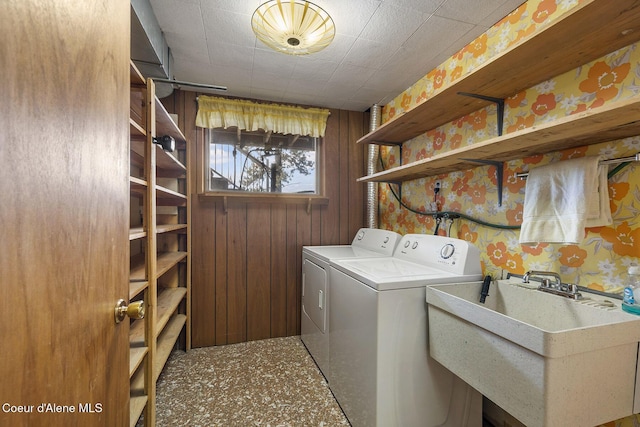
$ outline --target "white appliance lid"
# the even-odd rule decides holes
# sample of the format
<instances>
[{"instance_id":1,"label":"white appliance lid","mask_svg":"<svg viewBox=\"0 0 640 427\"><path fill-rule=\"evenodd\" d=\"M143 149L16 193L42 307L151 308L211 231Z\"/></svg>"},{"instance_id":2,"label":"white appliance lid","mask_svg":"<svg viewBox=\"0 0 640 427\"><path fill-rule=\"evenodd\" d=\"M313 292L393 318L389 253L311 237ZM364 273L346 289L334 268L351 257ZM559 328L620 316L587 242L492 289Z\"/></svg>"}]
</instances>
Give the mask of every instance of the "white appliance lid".
<instances>
[{"instance_id":1,"label":"white appliance lid","mask_svg":"<svg viewBox=\"0 0 640 427\"><path fill-rule=\"evenodd\" d=\"M331 259L344 258L391 256L402 237L401 235L395 232L387 230L366 228L359 229L350 245L303 246L303 254L309 254L327 262Z\"/></svg>"},{"instance_id":2,"label":"white appliance lid","mask_svg":"<svg viewBox=\"0 0 640 427\"><path fill-rule=\"evenodd\" d=\"M333 259L338 259L372 257L385 257L386 255L381 253L355 246L347 245L338 245L334 246L303 246L303 254L308 254L316 257L328 262Z\"/></svg>"},{"instance_id":3,"label":"white appliance lid","mask_svg":"<svg viewBox=\"0 0 640 427\"><path fill-rule=\"evenodd\" d=\"M330 261L332 267L356 279L377 290L386 290L421 287L431 284L457 283L481 280L481 274L462 275L453 273L391 257L374 259L347 259Z\"/></svg>"}]
</instances>

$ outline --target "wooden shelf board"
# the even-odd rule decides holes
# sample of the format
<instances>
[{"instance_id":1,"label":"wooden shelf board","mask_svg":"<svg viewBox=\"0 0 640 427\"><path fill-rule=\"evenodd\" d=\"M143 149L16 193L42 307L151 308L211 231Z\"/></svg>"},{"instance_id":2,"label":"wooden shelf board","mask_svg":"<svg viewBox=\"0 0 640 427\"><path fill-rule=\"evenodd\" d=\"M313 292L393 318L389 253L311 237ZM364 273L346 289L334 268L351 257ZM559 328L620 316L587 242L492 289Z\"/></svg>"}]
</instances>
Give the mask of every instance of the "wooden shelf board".
<instances>
[{"instance_id":1,"label":"wooden shelf board","mask_svg":"<svg viewBox=\"0 0 640 427\"><path fill-rule=\"evenodd\" d=\"M156 205L159 206L166 206L181 207L185 207L186 205L186 200L180 201L180 199L170 198L157 198L156 201Z\"/></svg>"},{"instance_id":2,"label":"wooden shelf board","mask_svg":"<svg viewBox=\"0 0 640 427\"><path fill-rule=\"evenodd\" d=\"M130 397L130 427L136 427L137 422L145 408L148 398L144 394L140 396L134 396Z\"/></svg>"},{"instance_id":3,"label":"wooden shelf board","mask_svg":"<svg viewBox=\"0 0 640 427\"><path fill-rule=\"evenodd\" d=\"M160 177L174 178L186 176L186 167L171 153L164 151L160 146L153 144L156 152L156 175ZM130 142L130 148L132 152L136 154L138 158L144 159L145 151L146 139L132 139Z\"/></svg>"},{"instance_id":4,"label":"wooden shelf board","mask_svg":"<svg viewBox=\"0 0 640 427\"><path fill-rule=\"evenodd\" d=\"M144 280L136 280L134 281L130 281L129 290L129 299L131 299L138 295L148 287L148 281Z\"/></svg>"},{"instance_id":5,"label":"wooden shelf board","mask_svg":"<svg viewBox=\"0 0 640 427\"><path fill-rule=\"evenodd\" d=\"M131 123L135 123L139 125L140 129L145 129L145 117L143 113L144 111L144 103L143 86L139 87L132 87L130 91L130 132L131 132ZM142 136L136 131L130 134L131 137L137 139ZM146 131L143 132L146 134Z\"/></svg>"},{"instance_id":6,"label":"wooden shelf board","mask_svg":"<svg viewBox=\"0 0 640 427\"><path fill-rule=\"evenodd\" d=\"M131 176L129 177L130 187L130 191L136 195L141 196L143 195L146 190L147 186L147 182L145 180L135 177Z\"/></svg>"},{"instance_id":7,"label":"wooden shelf board","mask_svg":"<svg viewBox=\"0 0 640 427\"><path fill-rule=\"evenodd\" d=\"M142 363L148 351L148 347L130 347L130 365L129 374L130 380L138 368Z\"/></svg>"},{"instance_id":8,"label":"wooden shelf board","mask_svg":"<svg viewBox=\"0 0 640 427\"><path fill-rule=\"evenodd\" d=\"M489 60L477 68L404 113L393 118L365 136L359 139L357 143L374 143L386 145L400 144L428 131L488 105L487 101L458 95L457 92L467 92L503 99L519 92L637 41L640 37L640 2L592 0L583 3L567 11L564 15L537 32L525 38L501 54ZM594 25L599 22L607 25Z\"/></svg>"},{"instance_id":9,"label":"wooden shelf board","mask_svg":"<svg viewBox=\"0 0 640 427\"><path fill-rule=\"evenodd\" d=\"M146 130L138 123L132 118L130 118L130 136L135 139L146 136Z\"/></svg>"},{"instance_id":10,"label":"wooden shelf board","mask_svg":"<svg viewBox=\"0 0 640 427\"><path fill-rule=\"evenodd\" d=\"M170 177L168 178L182 177L186 175L186 168L175 156L175 155L162 149L161 147L156 145L156 169L157 167L156 175L159 177Z\"/></svg>"},{"instance_id":11,"label":"wooden shelf board","mask_svg":"<svg viewBox=\"0 0 640 427\"><path fill-rule=\"evenodd\" d=\"M374 174L360 178L358 182L400 182L477 167L480 164L463 159L506 161L521 158L531 155L542 154L554 151L619 139L640 134L640 95L626 100L611 103L599 108L564 117L556 120L452 150L424 159Z\"/></svg>"},{"instance_id":12,"label":"wooden shelf board","mask_svg":"<svg viewBox=\"0 0 640 427\"><path fill-rule=\"evenodd\" d=\"M160 335L183 299L186 295L186 288L178 287L180 288L167 288L159 292L158 299L156 329L156 338Z\"/></svg>"},{"instance_id":13,"label":"wooden shelf board","mask_svg":"<svg viewBox=\"0 0 640 427\"><path fill-rule=\"evenodd\" d=\"M130 150L131 152L136 154L139 159L144 159L145 155L145 150L144 148L146 143L146 139L142 138L144 139L131 139L130 142Z\"/></svg>"},{"instance_id":14,"label":"wooden shelf board","mask_svg":"<svg viewBox=\"0 0 640 427\"><path fill-rule=\"evenodd\" d=\"M156 227L156 232L159 234L164 233L168 233L178 231L185 231L186 233L187 228L187 224L158 224Z\"/></svg>"},{"instance_id":15,"label":"wooden shelf board","mask_svg":"<svg viewBox=\"0 0 640 427\"><path fill-rule=\"evenodd\" d=\"M157 269L156 273L158 278L187 257L187 252L163 252L158 254L157 259Z\"/></svg>"},{"instance_id":16,"label":"wooden shelf board","mask_svg":"<svg viewBox=\"0 0 640 427\"><path fill-rule=\"evenodd\" d=\"M186 205L187 196L178 192L174 191L158 185L156 185L156 204L159 206L182 206Z\"/></svg>"},{"instance_id":17,"label":"wooden shelf board","mask_svg":"<svg viewBox=\"0 0 640 427\"><path fill-rule=\"evenodd\" d=\"M144 395L144 369L139 369L134 375L130 382L130 392L131 396L140 396Z\"/></svg>"},{"instance_id":18,"label":"wooden shelf board","mask_svg":"<svg viewBox=\"0 0 640 427\"><path fill-rule=\"evenodd\" d=\"M129 333L129 339L130 347L145 347L145 333L146 319L140 319L132 322Z\"/></svg>"},{"instance_id":19,"label":"wooden shelf board","mask_svg":"<svg viewBox=\"0 0 640 427\"><path fill-rule=\"evenodd\" d=\"M139 281L143 281L147 279L146 277L145 256L144 254L141 254L131 257L130 262L130 282Z\"/></svg>"},{"instance_id":20,"label":"wooden shelf board","mask_svg":"<svg viewBox=\"0 0 640 427\"><path fill-rule=\"evenodd\" d=\"M130 62L130 85L143 85L146 83L145 79L135 65L131 59Z\"/></svg>"},{"instance_id":21,"label":"wooden shelf board","mask_svg":"<svg viewBox=\"0 0 640 427\"><path fill-rule=\"evenodd\" d=\"M144 227L133 227L129 229L129 239L130 241L140 239L146 237L146 231L142 228Z\"/></svg>"},{"instance_id":22,"label":"wooden shelf board","mask_svg":"<svg viewBox=\"0 0 640 427\"><path fill-rule=\"evenodd\" d=\"M177 314L171 318L167 325L158 339L156 356L154 364L154 380L157 381L160 374L163 369L180 334L186 322L186 315L182 314Z\"/></svg>"},{"instance_id":23,"label":"wooden shelf board","mask_svg":"<svg viewBox=\"0 0 640 427\"><path fill-rule=\"evenodd\" d=\"M168 113L163 104L156 97L155 101L156 111L156 136L171 135L175 140L177 145L186 143L186 138Z\"/></svg>"},{"instance_id":24,"label":"wooden shelf board","mask_svg":"<svg viewBox=\"0 0 640 427\"><path fill-rule=\"evenodd\" d=\"M130 151L130 165L137 167L142 170L144 169L144 158L132 151ZM141 176L140 179L144 179Z\"/></svg>"}]
</instances>

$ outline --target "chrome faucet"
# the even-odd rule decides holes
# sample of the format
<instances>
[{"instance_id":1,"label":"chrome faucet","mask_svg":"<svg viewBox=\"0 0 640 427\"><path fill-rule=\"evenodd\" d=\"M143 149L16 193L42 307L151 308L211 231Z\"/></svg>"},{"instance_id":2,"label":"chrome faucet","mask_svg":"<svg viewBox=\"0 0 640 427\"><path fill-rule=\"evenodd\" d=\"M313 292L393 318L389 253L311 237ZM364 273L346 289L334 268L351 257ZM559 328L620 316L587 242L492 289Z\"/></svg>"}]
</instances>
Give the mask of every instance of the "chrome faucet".
<instances>
[{"instance_id":1,"label":"chrome faucet","mask_svg":"<svg viewBox=\"0 0 640 427\"><path fill-rule=\"evenodd\" d=\"M559 274L554 272L538 271L533 270L525 273L523 277L523 283L528 283L531 276L549 276L541 279L541 284L538 288L538 290L570 298L577 300L582 299L582 294L578 292L578 288L576 284L566 284L561 282L561 278ZM553 283L549 278L550 277L555 279Z\"/></svg>"}]
</instances>

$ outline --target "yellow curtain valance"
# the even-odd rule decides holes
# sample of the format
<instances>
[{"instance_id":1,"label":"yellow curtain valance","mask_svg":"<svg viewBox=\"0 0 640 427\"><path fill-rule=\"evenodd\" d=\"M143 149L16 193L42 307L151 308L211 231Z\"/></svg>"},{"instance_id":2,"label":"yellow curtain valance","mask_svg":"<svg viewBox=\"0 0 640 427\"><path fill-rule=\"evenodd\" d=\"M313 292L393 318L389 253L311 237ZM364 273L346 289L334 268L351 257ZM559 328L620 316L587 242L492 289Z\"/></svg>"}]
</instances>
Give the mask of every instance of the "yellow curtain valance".
<instances>
[{"instance_id":1,"label":"yellow curtain valance","mask_svg":"<svg viewBox=\"0 0 640 427\"><path fill-rule=\"evenodd\" d=\"M317 137L324 136L327 119L330 113L328 109L312 108L306 108L275 104L265 104L244 100L222 98L199 95L198 100L198 109L196 117L196 125L205 128L220 128L237 127L242 130L255 131L260 129L278 133Z\"/></svg>"}]
</instances>

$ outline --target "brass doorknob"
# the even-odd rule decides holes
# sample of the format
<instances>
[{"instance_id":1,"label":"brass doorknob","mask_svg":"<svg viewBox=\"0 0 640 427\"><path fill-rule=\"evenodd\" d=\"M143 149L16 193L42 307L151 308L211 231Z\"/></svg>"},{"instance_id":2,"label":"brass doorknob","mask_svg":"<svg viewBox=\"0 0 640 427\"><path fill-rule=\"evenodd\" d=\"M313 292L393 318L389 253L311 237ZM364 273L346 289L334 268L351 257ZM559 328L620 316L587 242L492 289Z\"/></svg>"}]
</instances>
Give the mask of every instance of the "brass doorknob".
<instances>
[{"instance_id":1,"label":"brass doorknob","mask_svg":"<svg viewBox=\"0 0 640 427\"><path fill-rule=\"evenodd\" d=\"M133 319L143 319L145 315L144 301L140 301L132 302L127 306L125 300L121 299L117 303L115 309L115 322L120 323L127 316Z\"/></svg>"}]
</instances>

